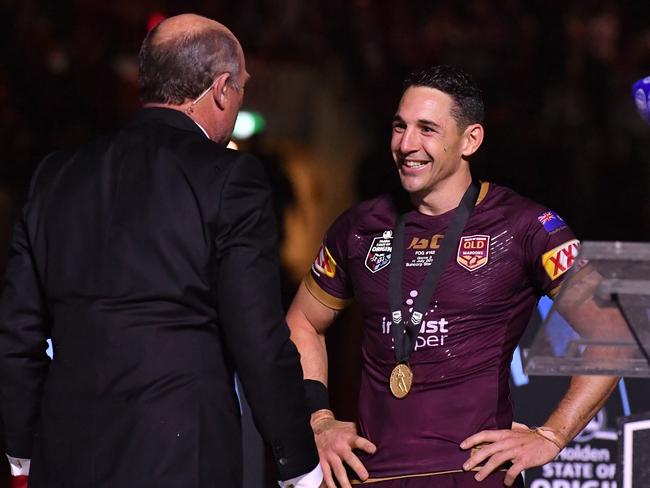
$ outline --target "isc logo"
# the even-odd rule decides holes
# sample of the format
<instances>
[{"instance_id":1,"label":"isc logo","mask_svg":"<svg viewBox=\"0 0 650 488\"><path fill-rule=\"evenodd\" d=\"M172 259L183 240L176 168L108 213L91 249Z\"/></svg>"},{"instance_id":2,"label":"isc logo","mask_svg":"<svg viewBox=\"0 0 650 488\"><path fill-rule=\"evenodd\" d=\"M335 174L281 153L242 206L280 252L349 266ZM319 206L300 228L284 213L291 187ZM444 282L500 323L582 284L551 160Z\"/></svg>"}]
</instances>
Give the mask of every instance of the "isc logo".
<instances>
[{"instance_id":1,"label":"isc logo","mask_svg":"<svg viewBox=\"0 0 650 488\"><path fill-rule=\"evenodd\" d=\"M445 236L441 234L434 234L430 239L414 237L408 247L408 249L414 249L418 250L429 249L438 249L440 246L439 241Z\"/></svg>"}]
</instances>

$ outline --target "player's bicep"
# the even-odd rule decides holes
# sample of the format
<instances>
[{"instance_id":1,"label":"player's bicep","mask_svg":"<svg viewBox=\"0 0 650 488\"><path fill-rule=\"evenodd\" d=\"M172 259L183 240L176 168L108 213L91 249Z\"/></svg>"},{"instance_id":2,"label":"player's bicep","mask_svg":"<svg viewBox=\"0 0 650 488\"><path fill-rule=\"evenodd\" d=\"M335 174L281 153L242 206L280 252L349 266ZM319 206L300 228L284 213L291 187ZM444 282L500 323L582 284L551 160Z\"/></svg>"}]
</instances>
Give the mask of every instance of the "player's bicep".
<instances>
[{"instance_id":1,"label":"player's bicep","mask_svg":"<svg viewBox=\"0 0 650 488\"><path fill-rule=\"evenodd\" d=\"M307 329L312 328L317 334L324 334L338 313L337 309L332 308L318 300L307 288L304 281L300 286L292 303L287 313L287 320L293 333L294 328L299 329Z\"/></svg>"}]
</instances>

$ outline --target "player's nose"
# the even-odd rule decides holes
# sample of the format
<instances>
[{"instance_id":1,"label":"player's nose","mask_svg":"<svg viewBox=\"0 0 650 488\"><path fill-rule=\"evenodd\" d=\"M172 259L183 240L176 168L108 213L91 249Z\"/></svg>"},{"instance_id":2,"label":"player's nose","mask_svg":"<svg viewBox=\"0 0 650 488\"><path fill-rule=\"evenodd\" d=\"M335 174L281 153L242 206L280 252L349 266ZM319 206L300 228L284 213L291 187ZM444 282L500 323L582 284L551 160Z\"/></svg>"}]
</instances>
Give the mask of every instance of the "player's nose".
<instances>
[{"instance_id":1,"label":"player's nose","mask_svg":"<svg viewBox=\"0 0 650 488\"><path fill-rule=\"evenodd\" d=\"M402 154L407 155L416 151L418 148L416 131L408 128L401 134L401 138L399 142L399 149Z\"/></svg>"}]
</instances>

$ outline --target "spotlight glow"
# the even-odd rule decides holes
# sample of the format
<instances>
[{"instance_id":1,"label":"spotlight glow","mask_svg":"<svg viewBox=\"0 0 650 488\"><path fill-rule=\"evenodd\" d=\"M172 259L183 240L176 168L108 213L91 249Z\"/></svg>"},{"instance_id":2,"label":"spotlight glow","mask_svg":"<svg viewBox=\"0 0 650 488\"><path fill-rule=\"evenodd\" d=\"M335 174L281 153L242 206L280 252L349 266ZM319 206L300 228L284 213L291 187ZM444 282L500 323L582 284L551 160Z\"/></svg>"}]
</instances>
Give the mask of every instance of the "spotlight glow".
<instances>
[{"instance_id":1,"label":"spotlight glow","mask_svg":"<svg viewBox=\"0 0 650 488\"><path fill-rule=\"evenodd\" d=\"M240 140L247 139L253 135L262 131L265 126L265 121L261 114L256 112L240 111L237 117L233 132L233 137Z\"/></svg>"}]
</instances>

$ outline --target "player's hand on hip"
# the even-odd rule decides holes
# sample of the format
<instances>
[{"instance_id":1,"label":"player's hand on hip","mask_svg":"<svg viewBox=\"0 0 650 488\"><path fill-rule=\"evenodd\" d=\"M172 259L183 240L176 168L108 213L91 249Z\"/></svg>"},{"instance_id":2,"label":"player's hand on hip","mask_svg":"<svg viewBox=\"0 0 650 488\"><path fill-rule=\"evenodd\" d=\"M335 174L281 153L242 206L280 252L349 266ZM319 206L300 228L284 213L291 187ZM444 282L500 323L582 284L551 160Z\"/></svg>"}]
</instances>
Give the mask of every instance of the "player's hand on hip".
<instances>
[{"instance_id":1,"label":"player's hand on hip","mask_svg":"<svg viewBox=\"0 0 650 488\"><path fill-rule=\"evenodd\" d=\"M470 449L477 447L463 466L466 471L478 469L475 479L481 481L504 464L509 462L513 463L506 472L505 486L512 486L519 474L525 469L543 465L556 457L566 442L559 434L551 429L543 427L531 429L523 424L513 423L512 429L496 430L484 430L465 439L459 446L463 449Z\"/></svg>"},{"instance_id":2,"label":"player's hand on hip","mask_svg":"<svg viewBox=\"0 0 650 488\"><path fill-rule=\"evenodd\" d=\"M325 482L327 488L336 488L334 476L342 488L352 488L345 469L344 463L352 468L361 481L365 481L368 477L368 473L358 457L353 453L353 449L360 449L370 454L376 452L376 446L366 439L358 435L355 423L338 421L330 410L321 410L312 414L311 423L315 438Z\"/></svg>"}]
</instances>

